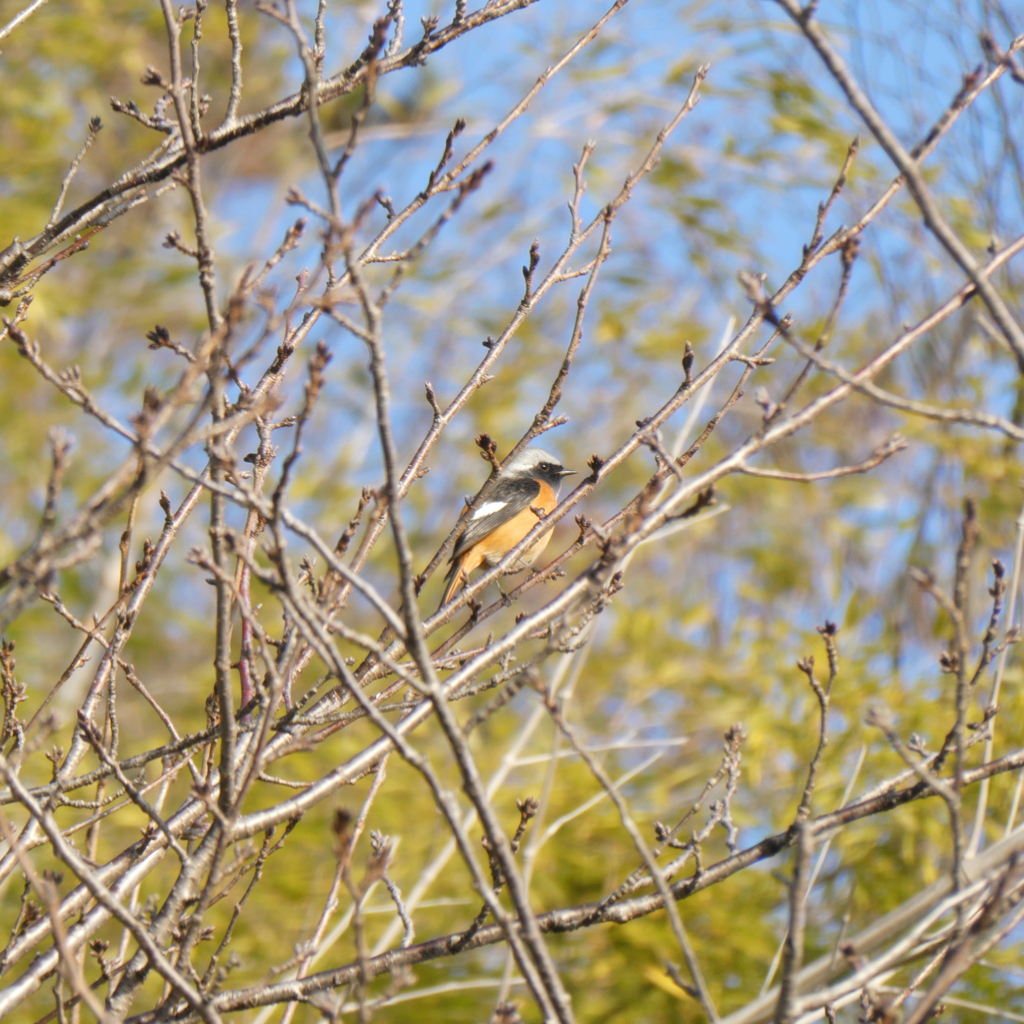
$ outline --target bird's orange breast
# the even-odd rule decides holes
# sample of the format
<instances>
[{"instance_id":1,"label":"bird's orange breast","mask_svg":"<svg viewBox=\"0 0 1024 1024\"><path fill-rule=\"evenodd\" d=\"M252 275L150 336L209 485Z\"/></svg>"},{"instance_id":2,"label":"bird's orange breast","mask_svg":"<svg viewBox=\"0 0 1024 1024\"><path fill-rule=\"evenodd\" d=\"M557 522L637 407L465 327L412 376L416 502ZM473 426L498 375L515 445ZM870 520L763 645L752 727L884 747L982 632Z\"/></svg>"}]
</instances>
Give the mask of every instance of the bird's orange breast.
<instances>
[{"instance_id":1,"label":"bird's orange breast","mask_svg":"<svg viewBox=\"0 0 1024 1024\"><path fill-rule=\"evenodd\" d=\"M467 573L485 564L490 567L494 566L534 528L539 521L537 515L528 507L494 530L466 552L462 562L462 569ZM540 480L540 492L531 507L538 508L547 515L558 505L553 488ZM517 560L529 565L538 557L549 542L550 531L540 536Z\"/></svg>"}]
</instances>

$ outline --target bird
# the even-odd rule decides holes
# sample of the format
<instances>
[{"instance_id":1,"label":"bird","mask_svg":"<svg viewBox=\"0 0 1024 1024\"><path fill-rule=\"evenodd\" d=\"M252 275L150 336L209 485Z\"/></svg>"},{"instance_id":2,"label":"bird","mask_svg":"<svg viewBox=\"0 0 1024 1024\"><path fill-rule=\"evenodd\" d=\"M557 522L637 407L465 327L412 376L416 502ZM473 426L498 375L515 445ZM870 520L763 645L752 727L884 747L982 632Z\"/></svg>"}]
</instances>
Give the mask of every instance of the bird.
<instances>
[{"instance_id":1,"label":"bird","mask_svg":"<svg viewBox=\"0 0 1024 1024\"><path fill-rule=\"evenodd\" d=\"M538 447L528 447L514 457L501 472L486 502L473 512L469 524L456 542L439 608L447 603L459 588L468 585L468 573L483 566L491 569L537 525L539 518L533 509L538 509L546 515L556 507L562 479L576 472L564 468L557 457ZM530 566L550 540L550 533L544 533L520 555L518 561Z\"/></svg>"}]
</instances>

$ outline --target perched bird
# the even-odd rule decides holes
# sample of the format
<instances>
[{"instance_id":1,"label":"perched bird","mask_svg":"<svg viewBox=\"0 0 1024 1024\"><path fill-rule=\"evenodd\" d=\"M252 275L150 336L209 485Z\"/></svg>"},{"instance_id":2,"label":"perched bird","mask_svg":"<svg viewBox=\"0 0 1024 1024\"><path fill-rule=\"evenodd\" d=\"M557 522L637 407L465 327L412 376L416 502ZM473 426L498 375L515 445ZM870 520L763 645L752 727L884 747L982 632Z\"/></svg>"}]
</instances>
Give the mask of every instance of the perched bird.
<instances>
[{"instance_id":1,"label":"perched bird","mask_svg":"<svg viewBox=\"0 0 1024 1024\"><path fill-rule=\"evenodd\" d=\"M539 520L533 509L538 509L546 515L556 507L562 478L575 472L564 468L555 456L537 447L528 447L517 455L501 473L487 501L474 511L468 525L457 541L452 555L441 606L447 603L458 589L468 584L468 574L481 566L493 567L532 530ZM529 566L546 546L550 538L550 532L542 535L519 556L518 562Z\"/></svg>"}]
</instances>

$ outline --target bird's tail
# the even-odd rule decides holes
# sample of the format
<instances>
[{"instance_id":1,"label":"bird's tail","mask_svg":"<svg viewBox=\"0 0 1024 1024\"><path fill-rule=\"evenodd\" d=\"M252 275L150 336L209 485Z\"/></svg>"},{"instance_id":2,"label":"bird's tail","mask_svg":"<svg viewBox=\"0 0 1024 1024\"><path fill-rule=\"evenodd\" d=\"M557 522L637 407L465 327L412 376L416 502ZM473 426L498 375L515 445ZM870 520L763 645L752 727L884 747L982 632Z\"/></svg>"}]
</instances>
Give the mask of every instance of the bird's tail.
<instances>
[{"instance_id":1,"label":"bird's tail","mask_svg":"<svg viewBox=\"0 0 1024 1024\"><path fill-rule=\"evenodd\" d=\"M467 577L461 566L460 562L456 561L451 566L446 577L446 585L438 607L439 609L449 602L457 590L467 582Z\"/></svg>"}]
</instances>

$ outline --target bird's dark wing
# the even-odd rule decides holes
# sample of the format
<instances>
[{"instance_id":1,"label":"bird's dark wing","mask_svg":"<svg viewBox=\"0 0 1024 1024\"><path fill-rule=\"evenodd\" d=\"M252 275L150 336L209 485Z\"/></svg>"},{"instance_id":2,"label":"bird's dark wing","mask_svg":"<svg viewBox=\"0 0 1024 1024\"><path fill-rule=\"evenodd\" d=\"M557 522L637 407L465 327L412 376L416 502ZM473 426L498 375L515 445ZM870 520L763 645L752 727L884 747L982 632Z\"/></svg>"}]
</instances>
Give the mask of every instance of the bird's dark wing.
<instances>
[{"instance_id":1,"label":"bird's dark wing","mask_svg":"<svg viewBox=\"0 0 1024 1024\"><path fill-rule=\"evenodd\" d=\"M490 496L474 513L469 525L457 541L451 559L453 563L467 550L499 527L536 503L542 487L538 481L526 478L500 482Z\"/></svg>"}]
</instances>

